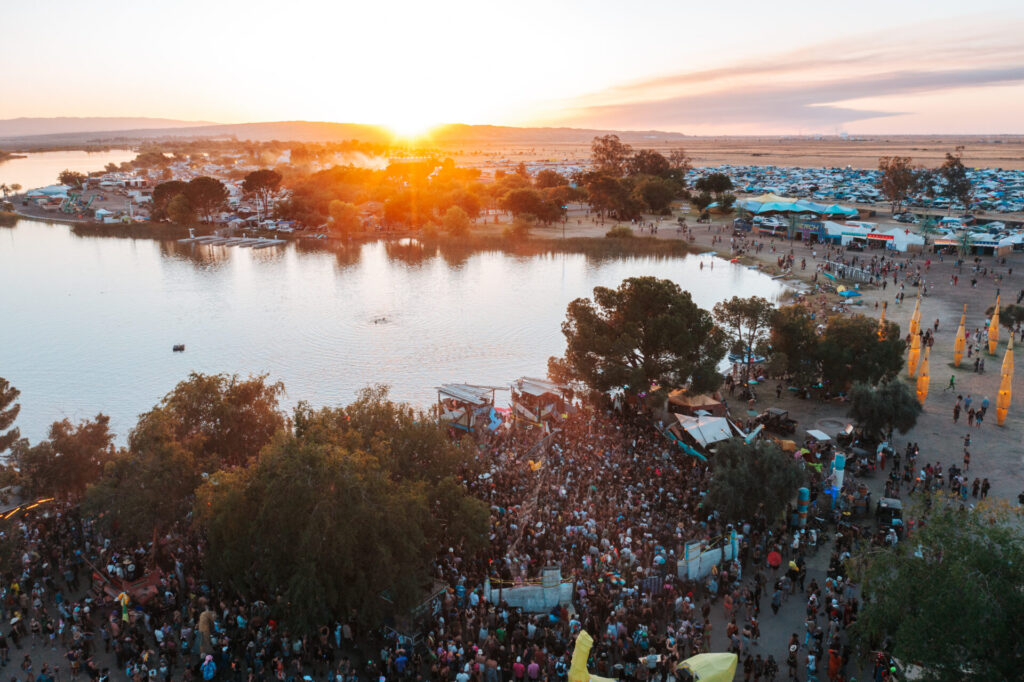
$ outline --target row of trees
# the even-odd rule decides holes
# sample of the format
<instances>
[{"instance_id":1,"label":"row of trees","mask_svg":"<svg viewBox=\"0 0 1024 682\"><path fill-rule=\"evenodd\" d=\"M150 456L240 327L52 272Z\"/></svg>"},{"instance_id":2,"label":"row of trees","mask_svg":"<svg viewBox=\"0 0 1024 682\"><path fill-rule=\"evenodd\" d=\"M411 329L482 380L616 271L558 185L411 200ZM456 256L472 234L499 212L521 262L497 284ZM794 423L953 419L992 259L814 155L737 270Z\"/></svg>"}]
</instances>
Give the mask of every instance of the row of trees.
<instances>
[{"instance_id":1,"label":"row of trees","mask_svg":"<svg viewBox=\"0 0 1024 682\"><path fill-rule=\"evenodd\" d=\"M836 390L845 390L855 383L874 385L896 376L902 366L905 347L897 325L890 322L880 332L878 322L863 316L829 318L821 334L806 307L796 305L777 308L763 297L734 298L718 303L711 312L702 309L675 282L650 277L626 278L617 290L597 286L592 299L582 298L570 302L562 329L568 343L564 357L549 359L549 374L558 380L578 382L595 391L604 392L624 388L631 393L649 392L653 386L674 387L690 384L695 392L715 390L722 380L717 368L728 349L747 355L748 368L752 353L769 357L769 371L778 376L789 375L798 385L810 385L822 379Z\"/></svg>"},{"instance_id":2,"label":"row of trees","mask_svg":"<svg viewBox=\"0 0 1024 682\"><path fill-rule=\"evenodd\" d=\"M368 388L348 407L315 409L301 403L288 420L278 405L284 386L261 377L192 374L139 419L124 448L116 448L106 415L74 424L66 420L52 424L47 438L33 445L10 428L18 413L17 390L0 378L0 452L11 446L7 478L34 494L82 499L83 509L124 539L140 542L193 521L193 530L204 534L210 549L206 557L207 577L238 594L259 595L272 604L288 605L274 616L303 633L339 615L354 613L369 623L377 623L382 605L379 595L385 591L400 610L412 605L429 576L429 563L440 546L458 546L470 553L485 546L489 512L485 504L469 496L460 481L477 471L472 451L450 441L428 416L390 400L385 387Z\"/></svg>"},{"instance_id":3,"label":"row of trees","mask_svg":"<svg viewBox=\"0 0 1024 682\"><path fill-rule=\"evenodd\" d=\"M206 176L200 176L187 182L175 180L160 183L153 190L151 216L156 220L166 219L185 226L198 218L205 222L212 222L217 214L225 208L229 194L226 186L221 180ZM280 188L282 176L272 169L261 169L245 175L242 185L243 191L254 199L261 217L270 216L274 199Z\"/></svg>"},{"instance_id":4,"label":"row of trees","mask_svg":"<svg viewBox=\"0 0 1024 682\"><path fill-rule=\"evenodd\" d=\"M930 199L942 195L950 200L951 207L954 201L959 202L966 210L970 210L973 188L962 159L963 147L958 145L953 153L947 152L943 163L937 169L927 169L921 166L915 166L910 156L880 156L878 168L883 173L879 179L878 187L889 202L894 214L901 212L906 203L911 196L923 191Z\"/></svg>"}]
</instances>

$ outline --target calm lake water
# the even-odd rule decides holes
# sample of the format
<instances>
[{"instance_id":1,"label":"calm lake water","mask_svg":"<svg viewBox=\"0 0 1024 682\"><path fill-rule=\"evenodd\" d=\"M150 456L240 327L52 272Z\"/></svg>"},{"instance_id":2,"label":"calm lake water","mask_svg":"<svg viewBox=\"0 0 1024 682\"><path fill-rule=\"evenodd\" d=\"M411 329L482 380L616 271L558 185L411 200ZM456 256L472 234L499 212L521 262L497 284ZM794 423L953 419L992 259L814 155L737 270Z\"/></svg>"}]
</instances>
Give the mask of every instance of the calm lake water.
<instances>
[{"instance_id":1,"label":"calm lake water","mask_svg":"<svg viewBox=\"0 0 1024 682\"><path fill-rule=\"evenodd\" d=\"M190 372L265 373L285 383L288 406L305 399L316 405L345 405L361 387L376 381L391 384L393 397L427 407L435 398L434 386L447 381L503 385L522 375L544 376L548 357L565 351L560 327L568 303L599 285L615 287L627 276L650 275L676 280L704 308L732 295L777 297L784 287L766 276L715 258L714 270L698 266L712 257L589 259L582 255L515 256L493 251L455 257L426 252L418 245L370 243L335 253L294 244L258 250L74 235L67 226L24 220L0 231L0 373L22 391L19 427L32 441L44 436L50 422L66 417L76 420L105 412L122 442L137 418ZM186 353L171 353L175 343L186 343Z\"/></svg>"},{"instance_id":2,"label":"calm lake water","mask_svg":"<svg viewBox=\"0 0 1024 682\"><path fill-rule=\"evenodd\" d=\"M108 162L118 164L135 159L136 152L128 150L113 150L104 152L67 151L45 152L28 154L26 158L12 159L0 163L0 184L21 184L23 191L58 183L57 176L64 169L86 173L103 169Z\"/></svg>"}]
</instances>

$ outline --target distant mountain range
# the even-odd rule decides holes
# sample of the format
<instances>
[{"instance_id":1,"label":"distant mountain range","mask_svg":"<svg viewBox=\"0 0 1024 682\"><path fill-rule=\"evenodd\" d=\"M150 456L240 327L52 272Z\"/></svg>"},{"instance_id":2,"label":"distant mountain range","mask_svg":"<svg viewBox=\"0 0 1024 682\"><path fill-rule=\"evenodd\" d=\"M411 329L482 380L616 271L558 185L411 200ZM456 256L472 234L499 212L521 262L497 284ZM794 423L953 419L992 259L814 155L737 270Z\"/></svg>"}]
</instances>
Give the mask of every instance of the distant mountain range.
<instances>
[{"instance_id":1,"label":"distant mountain range","mask_svg":"<svg viewBox=\"0 0 1024 682\"><path fill-rule=\"evenodd\" d=\"M386 143L393 141L393 134L384 127L364 124L300 121L225 124L148 118L20 118L0 121L0 147L12 149L41 148L85 144L119 143L126 144L163 139L212 138L263 141L275 139L285 141L321 142L358 139L365 142ZM615 133L626 143L668 142L687 139L684 134L658 131L620 131L566 128L533 128L480 125L450 124L438 127L431 135L432 142L439 145L506 144L587 144L596 135Z\"/></svg>"}]
</instances>

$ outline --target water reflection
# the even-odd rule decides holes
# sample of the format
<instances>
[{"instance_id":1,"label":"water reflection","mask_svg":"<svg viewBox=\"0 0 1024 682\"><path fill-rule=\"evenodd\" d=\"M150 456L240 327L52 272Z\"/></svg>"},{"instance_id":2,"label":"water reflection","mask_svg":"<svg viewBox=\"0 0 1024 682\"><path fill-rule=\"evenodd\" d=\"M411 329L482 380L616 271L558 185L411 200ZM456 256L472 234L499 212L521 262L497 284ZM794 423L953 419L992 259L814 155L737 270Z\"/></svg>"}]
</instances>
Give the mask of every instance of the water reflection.
<instances>
[{"instance_id":1,"label":"water reflection","mask_svg":"<svg viewBox=\"0 0 1024 682\"><path fill-rule=\"evenodd\" d=\"M626 276L651 275L676 280L705 309L731 295L777 296L783 288L765 275L719 261L714 269L699 270L700 258L619 257L529 251L470 250L417 242L297 244L261 249L185 244L175 241L74 236L68 227L23 220L0 235L0 291L21 293L0 297L0 318L5 321L0 349L0 372L22 391L19 425L26 436L39 439L53 420L107 413L122 440L140 412L149 408L190 371L264 373L285 383L289 405L303 398L317 404L346 404L360 387L376 382L391 383L395 397L426 406L434 401L432 387L445 380L500 385L518 376L544 374L548 357L565 349L560 327L569 301L592 293L594 286L617 286ZM171 353L175 343L186 343L186 353Z\"/></svg>"}]
</instances>

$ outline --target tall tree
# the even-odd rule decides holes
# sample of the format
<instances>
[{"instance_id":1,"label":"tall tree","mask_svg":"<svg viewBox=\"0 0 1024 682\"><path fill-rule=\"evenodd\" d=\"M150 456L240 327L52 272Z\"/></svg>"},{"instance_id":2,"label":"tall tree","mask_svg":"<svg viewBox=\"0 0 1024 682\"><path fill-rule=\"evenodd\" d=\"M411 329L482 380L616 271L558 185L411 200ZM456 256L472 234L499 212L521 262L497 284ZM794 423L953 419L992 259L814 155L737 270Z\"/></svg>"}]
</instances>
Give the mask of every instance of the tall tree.
<instances>
[{"instance_id":1,"label":"tall tree","mask_svg":"<svg viewBox=\"0 0 1024 682\"><path fill-rule=\"evenodd\" d=\"M936 505L909 542L899 542L893 549L881 550L871 546L860 560L868 564L863 580L864 605L851 632L862 651L877 650L888 639L892 655L903 661L919 663L924 680L967 682L1020 679L1020 663L1024 658L1024 590L1024 538L1018 520L989 506L968 510Z\"/></svg>"},{"instance_id":2,"label":"tall tree","mask_svg":"<svg viewBox=\"0 0 1024 682\"><path fill-rule=\"evenodd\" d=\"M19 439L20 433L19 428L11 428L20 411L20 404L15 402L20 394L19 390L12 386L8 380L0 377L0 455Z\"/></svg>"},{"instance_id":3,"label":"tall tree","mask_svg":"<svg viewBox=\"0 0 1024 682\"><path fill-rule=\"evenodd\" d=\"M745 370L745 378L749 380L752 357L760 342L766 338L769 331L774 310L773 304L765 298L755 296L744 299L734 296L731 299L717 303L713 309L714 317L734 341L733 350L746 355Z\"/></svg>"},{"instance_id":4,"label":"tall tree","mask_svg":"<svg viewBox=\"0 0 1024 682\"><path fill-rule=\"evenodd\" d=\"M184 193L193 209L207 223L212 222L215 214L224 206L228 196L227 188L220 180L205 176L200 176L189 181Z\"/></svg>"},{"instance_id":5,"label":"tall tree","mask_svg":"<svg viewBox=\"0 0 1024 682\"><path fill-rule=\"evenodd\" d=\"M696 392L716 389L722 379L716 367L724 354L724 336L714 323L711 314L695 305L689 294L672 281L650 277L637 277L624 280L618 289L595 287L593 300L581 298L570 303L562 330L568 342L565 357L549 359L549 372L555 379L581 381L593 390L602 392L622 388L632 393L648 391L654 383L664 387L680 387L690 383Z\"/></svg>"},{"instance_id":6,"label":"tall tree","mask_svg":"<svg viewBox=\"0 0 1024 682\"><path fill-rule=\"evenodd\" d=\"M282 180L281 174L274 170L265 168L254 171L245 176L242 186L244 192L255 197L260 214L263 218L270 217L270 203L278 191ZM293 154L297 151L293 148Z\"/></svg>"},{"instance_id":7,"label":"tall tree","mask_svg":"<svg viewBox=\"0 0 1024 682\"><path fill-rule=\"evenodd\" d=\"M80 189L87 178L87 176L83 173L65 169L58 174L58 181L62 184L76 189Z\"/></svg>"},{"instance_id":8,"label":"tall tree","mask_svg":"<svg viewBox=\"0 0 1024 682\"><path fill-rule=\"evenodd\" d=\"M354 614L362 623L378 622L384 602L380 598L384 591L400 610L413 605L430 579L429 566L438 546L459 546L469 553L485 546L489 509L480 501L470 498L456 478L463 466L471 465L473 453L452 443L431 418L388 400L386 392L376 388L365 392L348 408L315 410L301 405L295 413L295 433L282 432L251 467L218 474L197 492L196 515L215 551L207 562L212 577L241 593L280 594L288 607L276 615L297 632L311 632L325 621ZM297 533L295 518L304 520Z\"/></svg>"},{"instance_id":9,"label":"tall tree","mask_svg":"<svg viewBox=\"0 0 1024 682\"><path fill-rule=\"evenodd\" d=\"M646 175L664 178L668 176L672 168L669 160L661 154L651 149L643 149L636 152L628 161L626 165L629 175Z\"/></svg>"},{"instance_id":10,"label":"tall tree","mask_svg":"<svg viewBox=\"0 0 1024 682\"><path fill-rule=\"evenodd\" d=\"M180 195L184 195L188 185L188 183L181 181L172 180L157 184L154 188L152 196L151 209L151 214L156 219L161 219L165 217L169 217L167 210L168 206L173 199Z\"/></svg>"},{"instance_id":11,"label":"tall tree","mask_svg":"<svg viewBox=\"0 0 1024 682\"><path fill-rule=\"evenodd\" d=\"M770 342L773 352L784 354L786 360L785 371L793 375L796 381L801 384L810 383L818 374L818 338L813 320L807 308L801 305L782 306L774 311L771 322Z\"/></svg>"},{"instance_id":12,"label":"tall tree","mask_svg":"<svg viewBox=\"0 0 1024 682\"><path fill-rule=\"evenodd\" d=\"M534 185L539 189L544 189L562 186L568 184L567 178L556 171L549 169L543 169L536 174Z\"/></svg>"},{"instance_id":13,"label":"tall tree","mask_svg":"<svg viewBox=\"0 0 1024 682\"><path fill-rule=\"evenodd\" d=\"M890 201L892 214L900 213L904 204L909 196L917 191L920 178L918 171L913 167L911 157L891 156L883 156L878 159L878 167L882 174L879 180L879 188L884 196Z\"/></svg>"},{"instance_id":14,"label":"tall tree","mask_svg":"<svg viewBox=\"0 0 1024 682\"><path fill-rule=\"evenodd\" d=\"M957 146L954 153L947 152L945 160L939 169L941 176L945 180L944 193L951 201L950 210L954 199L962 204L965 211L970 211L973 190L972 184L962 160L963 146Z\"/></svg>"},{"instance_id":15,"label":"tall tree","mask_svg":"<svg viewBox=\"0 0 1024 682\"><path fill-rule=\"evenodd\" d=\"M622 143L619 137L614 133L594 138L591 144L592 164L596 172L608 174L613 177L620 177L627 171L627 165L632 153L632 149L628 144Z\"/></svg>"},{"instance_id":16,"label":"tall tree","mask_svg":"<svg viewBox=\"0 0 1024 682\"><path fill-rule=\"evenodd\" d=\"M701 192L708 192L713 193L716 199L720 199L728 192L734 189L733 183L730 177L724 173L719 172L715 172L700 178L694 184L695 189Z\"/></svg>"},{"instance_id":17,"label":"tall tree","mask_svg":"<svg viewBox=\"0 0 1024 682\"><path fill-rule=\"evenodd\" d=\"M794 458L784 453L772 441L756 440L748 445L743 438L733 438L716 445L712 463L712 473L706 500L708 508L716 510L724 520L735 523L752 520L759 511L771 522L775 520L795 496L804 479L804 471Z\"/></svg>"},{"instance_id":18,"label":"tall tree","mask_svg":"<svg viewBox=\"0 0 1024 682\"><path fill-rule=\"evenodd\" d=\"M883 338L879 338L879 326L877 321L862 315L847 317L835 316L829 319L819 346L822 376L837 390L842 390L854 383L860 382L874 385L880 381L894 377L903 366L906 344L900 336L899 325L889 322Z\"/></svg>"},{"instance_id":19,"label":"tall tree","mask_svg":"<svg viewBox=\"0 0 1024 682\"><path fill-rule=\"evenodd\" d=\"M329 207L331 232L343 236L349 235L362 229L362 219L358 209L354 204L337 200L332 200Z\"/></svg>"},{"instance_id":20,"label":"tall tree","mask_svg":"<svg viewBox=\"0 0 1024 682\"><path fill-rule=\"evenodd\" d=\"M862 426L865 433L880 437L894 429L904 434L914 427L922 409L914 393L905 383L898 379L891 379L876 387L861 383L856 384L851 388L849 396L850 402L849 416Z\"/></svg>"},{"instance_id":21,"label":"tall tree","mask_svg":"<svg viewBox=\"0 0 1024 682\"><path fill-rule=\"evenodd\" d=\"M195 219L196 213L186 195L182 193L175 196L167 203L164 212L167 218L172 222L179 225L190 225Z\"/></svg>"},{"instance_id":22,"label":"tall tree","mask_svg":"<svg viewBox=\"0 0 1024 682\"><path fill-rule=\"evenodd\" d=\"M677 181L682 189L686 187L686 177L692 168L692 160L682 148L673 150L669 154L668 158L670 165L670 178Z\"/></svg>"},{"instance_id":23,"label":"tall tree","mask_svg":"<svg viewBox=\"0 0 1024 682\"><path fill-rule=\"evenodd\" d=\"M114 456L113 434L109 429L109 417L100 413L92 420L85 420L75 426L67 419L53 423L50 428L48 438L31 447L23 440L12 451L12 459L21 473L26 488L39 495L67 495L78 497L83 493L88 485L99 479L106 463Z\"/></svg>"},{"instance_id":24,"label":"tall tree","mask_svg":"<svg viewBox=\"0 0 1024 682\"><path fill-rule=\"evenodd\" d=\"M444 229L452 236L459 237L468 234L470 227L470 219L466 212L459 206L452 206L446 212L442 221Z\"/></svg>"},{"instance_id":25,"label":"tall tree","mask_svg":"<svg viewBox=\"0 0 1024 682\"><path fill-rule=\"evenodd\" d=\"M641 178L637 181L633 191L634 197L642 201L650 212L657 214L668 214L671 203L676 197L678 191L678 187L675 182L661 177L647 176Z\"/></svg>"}]
</instances>

